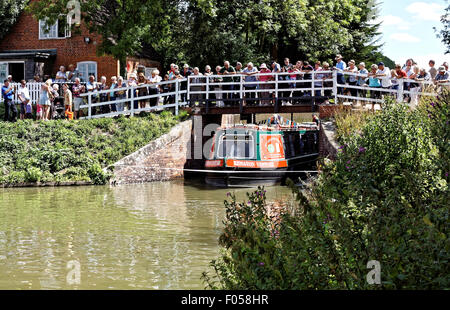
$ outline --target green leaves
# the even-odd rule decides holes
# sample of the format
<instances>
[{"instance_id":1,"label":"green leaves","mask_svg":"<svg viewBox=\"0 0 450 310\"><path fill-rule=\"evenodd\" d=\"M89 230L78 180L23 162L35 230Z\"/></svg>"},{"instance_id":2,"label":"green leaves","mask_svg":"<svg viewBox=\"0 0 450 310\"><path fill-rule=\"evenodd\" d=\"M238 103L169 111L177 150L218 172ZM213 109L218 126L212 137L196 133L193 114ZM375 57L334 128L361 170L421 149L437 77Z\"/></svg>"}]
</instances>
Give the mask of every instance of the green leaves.
<instances>
[{"instance_id":1,"label":"green leaves","mask_svg":"<svg viewBox=\"0 0 450 310\"><path fill-rule=\"evenodd\" d=\"M421 289L445 289L449 288L449 204L448 174L441 171L449 171L449 94L445 94L438 101L422 102L418 110L411 111L404 105L387 103L383 111L370 116L353 115L337 116L341 143L344 147L340 152L335 162L327 163L322 172L305 190L292 189L297 196L296 205L281 217L281 221L276 226L264 207L265 199L249 199L248 203L237 203L233 195L226 204L227 214L224 237L228 251L213 264L216 271L214 288L229 289ZM366 265L369 260L378 260L381 264L381 286L369 285L366 281L367 270ZM248 197L259 196L260 189Z\"/></svg>"},{"instance_id":2,"label":"green leaves","mask_svg":"<svg viewBox=\"0 0 450 310\"><path fill-rule=\"evenodd\" d=\"M13 184L25 182L91 181L97 184L104 184L110 177L102 169L135 151L166 132L179 121L169 113L162 113L158 116L152 115L145 117L88 120L69 122L65 121L33 122L28 120L11 123L0 122L0 176L0 184Z\"/></svg>"},{"instance_id":3,"label":"green leaves","mask_svg":"<svg viewBox=\"0 0 450 310\"><path fill-rule=\"evenodd\" d=\"M9 31L11 26L13 26L28 1L29 0L2 0L0 3L0 41Z\"/></svg>"},{"instance_id":4,"label":"green leaves","mask_svg":"<svg viewBox=\"0 0 450 310\"><path fill-rule=\"evenodd\" d=\"M112 55L122 60L137 53L147 54L162 61L163 67L173 62L194 64L202 69L206 64L213 65L222 64L223 60L260 63L289 56L293 62L300 59L317 60L331 60L338 51L347 57L365 61L375 61L378 56L374 56L380 47L376 43L379 25L368 24L377 13L372 0L352 0L346 1L324 0L267 0L263 1L255 0L146 0L142 1L122 0L91 0L81 2L82 18L89 31L100 34L103 40L99 41L98 52ZM67 12L66 5L69 0L41 0L31 2L28 9L38 18L50 17L49 23L62 13ZM73 33L80 29L74 28Z\"/></svg>"}]
</instances>

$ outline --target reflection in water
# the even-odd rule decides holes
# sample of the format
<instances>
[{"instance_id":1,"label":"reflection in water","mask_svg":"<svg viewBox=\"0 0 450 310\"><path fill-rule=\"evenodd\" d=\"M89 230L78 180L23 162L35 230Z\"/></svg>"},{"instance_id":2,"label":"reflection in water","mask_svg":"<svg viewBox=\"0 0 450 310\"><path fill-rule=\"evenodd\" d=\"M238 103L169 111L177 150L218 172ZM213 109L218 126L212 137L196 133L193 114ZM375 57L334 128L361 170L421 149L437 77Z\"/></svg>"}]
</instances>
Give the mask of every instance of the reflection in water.
<instances>
[{"instance_id":1,"label":"reflection in water","mask_svg":"<svg viewBox=\"0 0 450 310\"><path fill-rule=\"evenodd\" d=\"M0 189L0 289L183 289L202 289L204 286L200 279L201 273L209 268L208 263L220 253L217 241L221 231L224 212L223 202L229 189L207 189L198 186L194 187L180 180L175 182L155 183L114 187L81 187ZM68 284L66 278L69 271L66 264L73 259L79 261L81 266L81 283L77 285ZM291 195L287 188L268 188L268 199L277 199ZM244 200L246 190L239 190L235 192L240 200Z\"/></svg>"}]
</instances>

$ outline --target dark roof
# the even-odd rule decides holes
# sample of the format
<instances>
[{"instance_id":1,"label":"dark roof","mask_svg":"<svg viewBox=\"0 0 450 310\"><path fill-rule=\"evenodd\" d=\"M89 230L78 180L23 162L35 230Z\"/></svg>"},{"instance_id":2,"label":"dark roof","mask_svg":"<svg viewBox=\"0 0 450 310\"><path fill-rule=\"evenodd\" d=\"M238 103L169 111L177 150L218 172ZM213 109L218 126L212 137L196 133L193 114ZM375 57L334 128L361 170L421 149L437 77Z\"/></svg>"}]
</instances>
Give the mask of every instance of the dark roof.
<instances>
[{"instance_id":1,"label":"dark roof","mask_svg":"<svg viewBox=\"0 0 450 310\"><path fill-rule=\"evenodd\" d=\"M56 56L58 50L54 49L47 49L45 50L16 50L0 51L0 59L6 59L25 58L48 58L54 56Z\"/></svg>"}]
</instances>

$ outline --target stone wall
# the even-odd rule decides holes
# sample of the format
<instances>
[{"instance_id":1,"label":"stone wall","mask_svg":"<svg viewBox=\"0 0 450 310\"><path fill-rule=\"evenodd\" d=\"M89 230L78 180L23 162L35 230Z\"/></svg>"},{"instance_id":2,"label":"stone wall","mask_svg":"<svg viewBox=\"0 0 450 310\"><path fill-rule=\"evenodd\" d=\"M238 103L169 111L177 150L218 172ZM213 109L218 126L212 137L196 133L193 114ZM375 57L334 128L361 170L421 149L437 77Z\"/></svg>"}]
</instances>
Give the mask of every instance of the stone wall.
<instances>
[{"instance_id":1,"label":"stone wall","mask_svg":"<svg viewBox=\"0 0 450 310\"><path fill-rule=\"evenodd\" d=\"M319 137L320 143L319 149L320 149L319 153L321 158L328 158L332 160L336 158L339 146L336 141L335 132L336 129L334 123L330 121L328 122L322 122L321 125Z\"/></svg>"},{"instance_id":2,"label":"stone wall","mask_svg":"<svg viewBox=\"0 0 450 310\"><path fill-rule=\"evenodd\" d=\"M115 164L113 176L110 182L113 184L127 184L142 183L156 181L165 181L183 177L184 176L183 169L191 152L192 121L188 120L175 126L168 134L164 135L132 154L124 158Z\"/></svg>"}]
</instances>

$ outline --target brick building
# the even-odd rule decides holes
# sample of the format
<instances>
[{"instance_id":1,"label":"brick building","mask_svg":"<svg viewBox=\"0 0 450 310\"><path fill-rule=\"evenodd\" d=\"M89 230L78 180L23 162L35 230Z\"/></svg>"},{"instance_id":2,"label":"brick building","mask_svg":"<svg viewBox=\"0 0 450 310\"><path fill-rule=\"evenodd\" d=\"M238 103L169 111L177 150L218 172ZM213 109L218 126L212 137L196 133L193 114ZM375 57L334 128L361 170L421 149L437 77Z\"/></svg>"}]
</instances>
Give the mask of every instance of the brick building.
<instances>
[{"instance_id":1,"label":"brick building","mask_svg":"<svg viewBox=\"0 0 450 310\"><path fill-rule=\"evenodd\" d=\"M8 74L12 75L14 81L27 80L32 80L34 76L38 75L42 78L46 75L54 77L62 64L67 68L71 63L79 69L81 79L85 81L88 75L93 74L98 78L103 75L109 77L134 70L138 67L147 72L160 67L160 63L147 58L137 57L128 57L126 68L121 69L119 61L111 56L97 56L96 49L101 39L99 35L90 33L81 24L81 34L74 34L67 25L67 20L65 16L49 28L45 28L45 22L36 20L30 13L22 12L17 21L10 31L0 42L0 81L4 80Z\"/></svg>"}]
</instances>

